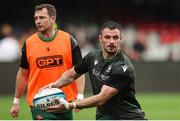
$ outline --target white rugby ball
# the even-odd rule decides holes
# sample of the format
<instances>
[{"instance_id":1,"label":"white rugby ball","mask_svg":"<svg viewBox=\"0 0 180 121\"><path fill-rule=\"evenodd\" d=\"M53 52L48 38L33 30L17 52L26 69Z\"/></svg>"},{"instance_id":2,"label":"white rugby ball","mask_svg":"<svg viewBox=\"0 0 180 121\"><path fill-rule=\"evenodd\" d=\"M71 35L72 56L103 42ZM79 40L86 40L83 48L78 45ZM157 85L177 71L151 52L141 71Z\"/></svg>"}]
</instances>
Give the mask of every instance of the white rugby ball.
<instances>
[{"instance_id":1,"label":"white rugby ball","mask_svg":"<svg viewBox=\"0 0 180 121\"><path fill-rule=\"evenodd\" d=\"M64 93L61 89L55 88L47 88L45 89L44 89L40 91L34 96L33 101L33 105L37 108L43 110L44 110L48 107L51 106L60 104L59 103L59 101L55 99L61 98L66 99L66 97Z\"/></svg>"}]
</instances>

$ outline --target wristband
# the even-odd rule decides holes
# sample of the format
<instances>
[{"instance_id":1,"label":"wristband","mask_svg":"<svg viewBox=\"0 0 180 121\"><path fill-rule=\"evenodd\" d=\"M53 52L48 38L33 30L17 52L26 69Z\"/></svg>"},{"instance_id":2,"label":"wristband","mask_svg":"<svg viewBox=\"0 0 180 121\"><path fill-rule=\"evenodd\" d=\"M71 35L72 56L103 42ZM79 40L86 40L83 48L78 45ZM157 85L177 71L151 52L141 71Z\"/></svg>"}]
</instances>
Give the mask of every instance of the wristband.
<instances>
[{"instance_id":1,"label":"wristband","mask_svg":"<svg viewBox=\"0 0 180 121\"><path fill-rule=\"evenodd\" d=\"M73 102L73 108L76 109L76 102Z\"/></svg>"},{"instance_id":2,"label":"wristband","mask_svg":"<svg viewBox=\"0 0 180 121\"><path fill-rule=\"evenodd\" d=\"M80 93L78 93L77 98L77 100L81 100L84 99L84 95Z\"/></svg>"},{"instance_id":3,"label":"wristband","mask_svg":"<svg viewBox=\"0 0 180 121\"><path fill-rule=\"evenodd\" d=\"M15 97L13 101L13 104L19 104L20 100L19 98Z\"/></svg>"}]
</instances>

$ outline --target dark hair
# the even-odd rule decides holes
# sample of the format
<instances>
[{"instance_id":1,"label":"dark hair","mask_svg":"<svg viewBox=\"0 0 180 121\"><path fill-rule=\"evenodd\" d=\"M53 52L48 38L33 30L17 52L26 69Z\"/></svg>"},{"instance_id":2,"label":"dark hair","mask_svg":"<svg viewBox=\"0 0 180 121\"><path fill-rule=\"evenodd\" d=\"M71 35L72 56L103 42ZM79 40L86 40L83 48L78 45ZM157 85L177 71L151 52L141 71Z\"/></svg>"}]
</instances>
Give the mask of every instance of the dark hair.
<instances>
[{"instance_id":1,"label":"dark hair","mask_svg":"<svg viewBox=\"0 0 180 121\"><path fill-rule=\"evenodd\" d=\"M49 16L56 16L56 11L55 6L54 6L50 4L41 4L36 6L35 7L35 11L42 10L44 8L46 8L48 12Z\"/></svg>"},{"instance_id":2,"label":"dark hair","mask_svg":"<svg viewBox=\"0 0 180 121\"><path fill-rule=\"evenodd\" d=\"M109 28L110 30L117 29L120 31L121 31L121 25L119 23L112 21L108 21L104 23L100 29L100 35L105 28Z\"/></svg>"}]
</instances>

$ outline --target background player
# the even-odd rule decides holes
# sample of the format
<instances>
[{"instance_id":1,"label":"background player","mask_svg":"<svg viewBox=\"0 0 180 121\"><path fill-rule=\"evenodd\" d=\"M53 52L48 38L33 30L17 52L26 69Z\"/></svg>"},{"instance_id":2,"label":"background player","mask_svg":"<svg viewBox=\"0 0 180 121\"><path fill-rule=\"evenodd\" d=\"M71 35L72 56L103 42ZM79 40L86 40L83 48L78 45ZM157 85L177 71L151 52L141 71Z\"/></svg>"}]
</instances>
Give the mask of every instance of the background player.
<instances>
[{"instance_id":1,"label":"background player","mask_svg":"<svg viewBox=\"0 0 180 121\"><path fill-rule=\"evenodd\" d=\"M41 119L45 120L50 119L57 119L72 120L72 111L67 111L63 113L48 113L44 111L39 110L32 106L33 97L39 89L48 84L53 82L59 78L64 71L70 69L74 65L81 61L82 57L78 46L75 39L68 33L61 30L54 29L54 25L56 18L56 10L54 6L50 4L42 4L35 7L35 11L34 16L35 24L38 32L29 37L26 41L22 49L22 54L20 66L17 74L15 92L15 96L12 107L10 112L13 117L18 117L19 109L19 101L24 91L27 84L28 84L27 97L27 102L31 108L32 115L33 119ZM77 79L77 85L75 82L67 86L62 88L67 98L67 101L72 101L76 99L78 92L81 93L81 98L84 88L84 76L80 78L81 84Z\"/></svg>"}]
</instances>

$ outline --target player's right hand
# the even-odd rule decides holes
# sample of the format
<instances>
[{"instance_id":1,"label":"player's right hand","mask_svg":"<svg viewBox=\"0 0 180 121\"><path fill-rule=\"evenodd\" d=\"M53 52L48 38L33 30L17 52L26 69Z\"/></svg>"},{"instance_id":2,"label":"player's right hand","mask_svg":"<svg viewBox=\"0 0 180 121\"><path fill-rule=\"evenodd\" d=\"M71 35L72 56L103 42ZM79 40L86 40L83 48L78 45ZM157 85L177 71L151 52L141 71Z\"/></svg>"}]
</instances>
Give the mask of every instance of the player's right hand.
<instances>
[{"instance_id":1,"label":"player's right hand","mask_svg":"<svg viewBox=\"0 0 180 121\"><path fill-rule=\"evenodd\" d=\"M57 85L57 84L58 83L55 82L51 83L39 89L38 91L40 91L47 88L58 88Z\"/></svg>"},{"instance_id":2,"label":"player's right hand","mask_svg":"<svg viewBox=\"0 0 180 121\"><path fill-rule=\"evenodd\" d=\"M10 111L10 115L14 118L17 118L18 117L19 109L19 104L13 104Z\"/></svg>"}]
</instances>

